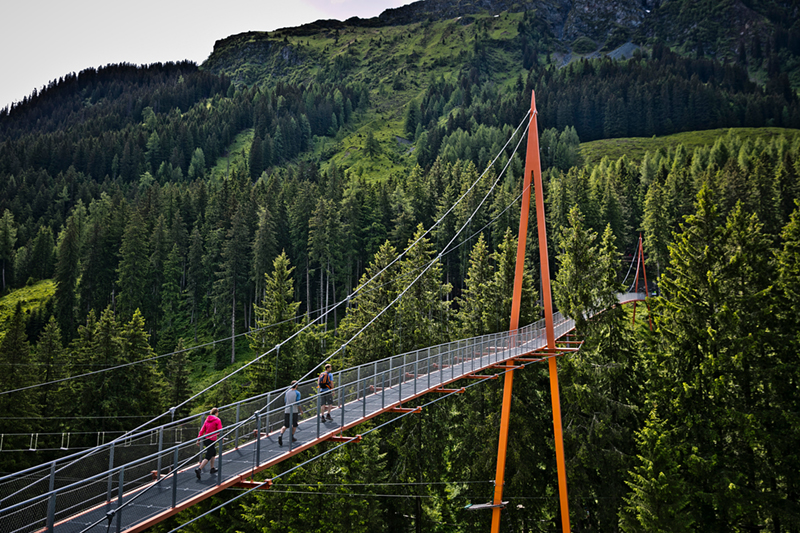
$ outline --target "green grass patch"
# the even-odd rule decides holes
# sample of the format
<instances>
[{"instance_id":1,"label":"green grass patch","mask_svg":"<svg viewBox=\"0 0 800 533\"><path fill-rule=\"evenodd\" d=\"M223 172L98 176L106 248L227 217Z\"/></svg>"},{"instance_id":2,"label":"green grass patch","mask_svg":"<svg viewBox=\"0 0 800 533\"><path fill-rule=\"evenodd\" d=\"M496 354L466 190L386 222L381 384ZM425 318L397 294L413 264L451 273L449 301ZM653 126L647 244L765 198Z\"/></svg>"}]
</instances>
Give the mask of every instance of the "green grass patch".
<instances>
[{"instance_id":1,"label":"green grass patch","mask_svg":"<svg viewBox=\"0 0 800 533\"><path fill-rule=\"evenodd\" d=\"M620 159L623 155L636 162L641 161L647 152L654 152L660 149L668 150L683 144L691 153L695 148L713 146L717 139L726 135L731 132L744 139L754 141L758 139L768 141L775 137L784 136L792 138L800 135L800 130L783 128L767 127L769 128L737 128L708 130L680 133L662 137L605 139L580 144L580 154L587 165L597 164L605 157L615 160Z\"/></svg>"},{"instance_id":2,"label":"green grass patch","mask_svg":"<svg viewBox=\"0 0 800 533\"><path fill-rule=\"evenodd\" d=\"M239 133L228 147L226 154L218 158L215 163L210 172L211 179L219 179L227 177L234 167L234 165L247 165L250 149L254 136L254 130L250 128Z\"/></svg>"},{"instance_id":3,"label":"green grass patch","mask_svg":"<svg viewBox=\"0 0 800 533\"><path fill-rule=\"evenodd\" d=\"M18 302L22 302L22 308L24 313L31 313L47 303L55 294L56 284L54 280L43 280L34 284L18 289L14 290L0 298L0 339L5 336L6 330L15 311Z\"/></svg>"}]
</instances>

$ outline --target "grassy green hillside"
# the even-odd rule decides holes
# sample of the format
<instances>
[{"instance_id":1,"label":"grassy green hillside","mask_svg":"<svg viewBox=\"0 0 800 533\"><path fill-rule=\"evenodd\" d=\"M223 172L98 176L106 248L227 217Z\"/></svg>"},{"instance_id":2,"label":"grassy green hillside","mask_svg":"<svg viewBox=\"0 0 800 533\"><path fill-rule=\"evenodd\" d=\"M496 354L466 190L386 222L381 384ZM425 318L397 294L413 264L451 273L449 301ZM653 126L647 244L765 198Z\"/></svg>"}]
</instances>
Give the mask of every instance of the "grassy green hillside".
<instances>
[{"instance_id":1,"label":"grassy green hillside","mask_svg":"<svg viewBox=\"0 0 800 533\"><path fill-rule=\"evenodd\" d=\"M800 135L800 130L781 128L730 128L679 133L661 137L604 139L580 144L581 156L585 164L596 164L605 157L616 160L626 155L630 160L638 162L643 158L646 152L653 152L663 149L668 150L682 144L690 151L696 148L712 146L720 136L724 136L731 132L744 139L755 141L759 139L766 141L778 136L796 137Z\"/></svg>"},{"instance_id":2,"label":"grassy green hillside","mask_svg":"<svg viewBox=\"0 0 800 533\"><path fill-rule=\"evenodd\" d=\"M48 303L55 293L56 287L55 281L48 279L11 291L0 298L0 339L5 336L5 332L17 306L18 302L22 302L22 310L28 315L37 311Z\"/></svg>"}]
</instances>

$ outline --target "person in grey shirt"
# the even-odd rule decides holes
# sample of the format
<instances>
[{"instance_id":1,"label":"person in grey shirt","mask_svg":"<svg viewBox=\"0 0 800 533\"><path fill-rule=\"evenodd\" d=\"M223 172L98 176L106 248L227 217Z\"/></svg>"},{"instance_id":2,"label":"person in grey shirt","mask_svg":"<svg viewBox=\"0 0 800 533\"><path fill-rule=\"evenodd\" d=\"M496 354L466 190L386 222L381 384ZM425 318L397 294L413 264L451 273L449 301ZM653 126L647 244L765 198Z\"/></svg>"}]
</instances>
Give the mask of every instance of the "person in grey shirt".
<instances>
[{"instance_id":1,"label":"person in grey shirt","mask_svg":"<svg viewBox=\"0 0 800 533\"><path fill-rule=\"evenodd\" d=\"M291 386L286 392L284 396L285 405L284 416L284 424L280 431L278 438L279 447L283 445L283 441L282 437L286 429L291 427L292 443L297 441L294 435L298 425L299 416L302 415L302 407L299 403L302 394L297 389L298 383L295 379L291 384Z\"/></svg>"}]
</instances>

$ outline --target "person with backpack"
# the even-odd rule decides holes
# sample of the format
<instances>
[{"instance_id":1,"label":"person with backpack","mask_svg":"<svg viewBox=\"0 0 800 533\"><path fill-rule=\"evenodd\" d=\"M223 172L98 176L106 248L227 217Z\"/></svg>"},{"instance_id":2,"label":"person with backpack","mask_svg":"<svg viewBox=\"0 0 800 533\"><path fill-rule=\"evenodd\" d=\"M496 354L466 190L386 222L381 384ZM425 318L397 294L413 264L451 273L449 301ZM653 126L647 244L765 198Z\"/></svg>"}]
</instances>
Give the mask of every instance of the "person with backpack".
<instances>
[{"instance_id":1,"label":"person with backpack","mask_svg":"<svg viewBox=\"0 0 800 533\"><path fill-rule=\"evenodd\" d=\"M325 371L321 373L318 379L318 384L321 395L322 393L321 399L320 422L333 421L330 413L333 408L333 379L331 371L333 367L329 364L325 364Z\"/></svg>"},{"instance_id":2,"label":"person with backpack","mask_svg":"<svg viewBox=\"0 0 800 533\"><path fill-rule=\"evenodd\" d=\"M200 438L204 436L202 445L205 447L205 456L195 470L198 480L201 479L201 474L206 463L210 463L210 473L215 474L218 470L214 467L215 459L217 454L216 447L216 443L219 434L222 428L221 420L216 416L219 411L215 406L210 412L199 432L198 437L198 445L200 445Z\"/></svg>"},{"instance_id":3,"label":"person with backpack","mask_svg":"<svg viewBox=\"0 0 800 533\"><path fill-rule=\"evenodd\" d=\"M302 394L297 389L299 383L295 380L291 382L291 386L286 392L284 398L285 407L284 424L280 431L278 438L279 447L283 445L283 434L287 428L291 427L291 436L292 442L298 442L294 435L298 425L299 416L302 415L302 407L299 403Z\"/></svg>"}]
</instances>

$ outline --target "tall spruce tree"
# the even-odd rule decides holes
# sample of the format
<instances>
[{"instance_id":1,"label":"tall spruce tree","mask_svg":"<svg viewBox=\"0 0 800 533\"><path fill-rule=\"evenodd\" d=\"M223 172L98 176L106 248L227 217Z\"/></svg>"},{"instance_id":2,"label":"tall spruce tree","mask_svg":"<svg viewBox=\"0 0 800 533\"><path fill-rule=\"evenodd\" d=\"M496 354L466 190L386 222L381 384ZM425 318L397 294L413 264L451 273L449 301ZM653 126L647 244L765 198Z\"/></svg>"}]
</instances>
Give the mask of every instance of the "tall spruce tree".
<instances>
[{"instance_id":1,"label":"tall spruce tree","mask_svg":"<svg viewBox=\"0 0 800 533\"><path fill-rule=\"evenodd\" d=\"M258 356L272 350L271 355L261 362L253 364L250 374L254 393L258 394L275 388L290 381L294 376L301 375L306 371L304 367L304 355L295 351L296 342L284 343L297 329L296 317L301 303L294 301L293 270L286 252L282 252L273 262L273 272L264 274L265 293L269 295L261 305L254 304L256 327L248 336L251 348ZM273 350L279 344L280 348Z\"/></svg>"},{"instance_id":2,"label":"tall spruce tree","mask_svg":"<svg viewBox=\"0 0 800 533\"><path fill-rule=\"evenodd\" d=\"M442 265L429 239L424 236L424 227L420 224L409 242L407 251L400 265L399 288L411 285L398 303L400 345L397 348L400 353L448 341L448 328L450 308L449 294L452 288L449 283L444 283L442 279Z\"/></svg>"},{"instance_id":3,"label":"tall spruce tree","mask_svg":"<svg viewBox=\"0 0 800 533\"><path fill-rule=\"evenodd\" d=\"M0 266L2 278L2 291L5 292L6 288L12 282L14 252L17 239L17 228L13 214L10 210L5 209L3 215L0 219Z\"/></svg>"},{"instance_id":4,"label":"tall spruce tree","mask_svg":"<svg viewBox=\"0 0 800 533\"><path fill-rule=\"evenodd\" d=\"M231 337L230 364L235 363L236 319L236 306L247 301L250 266L251 238L242 202L235 212L222 249L222 262L216 274L215 289L217 304L220 310L227 314L228 331ZM218 361L218 366L225 366L221 357Z\"/></svg>"},{"instance_id":5,"label":"tall spruce tree","mask_svg":"<svg viewBox=\"0 0 800 533\"><path fill-rule=\"evenodd\" d=\"M76 328L76 310L77 302L76 291L79 272L80 246L80 237L77 225L71 216L65 226L58 248L55 275L56 286L55 301L55 315L62 331L66 333L67 338L71 338Z\"/></svg>"},{"instance_id":6,"label":"tall spruce tree","mask_svg":"<svg viewBox=\"0 0 800 533\"><path fill-rule=\"evenodd\" d=\"M119 266L117 283L120 290L117 308L122 317L132 317L136 309L145 310L150 301L149 294L150 285L147 283L149 267L149 246L144 221L136 209L132 214L126 226L120 251L121 260Z\"/></svg>"}]
</instances>

